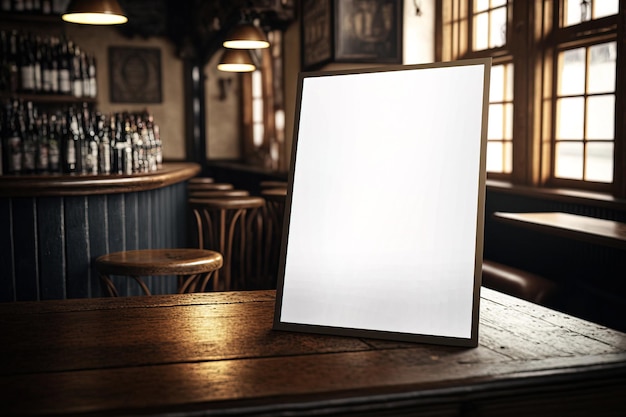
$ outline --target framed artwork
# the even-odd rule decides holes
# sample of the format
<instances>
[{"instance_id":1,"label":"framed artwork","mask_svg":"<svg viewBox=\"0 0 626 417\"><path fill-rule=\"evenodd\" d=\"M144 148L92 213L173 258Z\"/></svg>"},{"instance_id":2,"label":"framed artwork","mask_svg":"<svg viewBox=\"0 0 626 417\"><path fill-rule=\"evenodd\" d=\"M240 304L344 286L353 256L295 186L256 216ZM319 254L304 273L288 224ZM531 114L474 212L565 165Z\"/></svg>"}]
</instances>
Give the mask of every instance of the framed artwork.
<instances>
[{"instance_id":1,"label":"framed artwork","mask_svg":"<svg viewBox=\"0 0 626 417\"><path fill-rule=\"evenodd\" d=\"M301 37L302 41L302 66L304 70L315 70L329 62L378 63L385 64L402 64L402 2L395 0L303 0L302 7Z\"/></svg>"},{"instance_id":2,"label":"framed artwork","mask_svg":"<svg viewBox=\"0 0 626 417\"><path fill-rule=\"evenodd\" d=\"M302 38L302 67L305 69L313 69L321 66L331 60L333 56L332 9L332 0L303 0L302 5L301 40Z\"/></svg>"},{"instance_id":3,"label":"framed artwork","mask_svg":"<svg viewBox=\"0 0 626 417\"><path fill-rule=\"evenodd\" d=\"M343 62L388 63L402 64L402 2L395 0L342 0L335 2L335 60Z\"/></svg>"},{"instance_id":4,"label":"framed artwork","mask_svg":"<svg viewBox=\"0 0 626 417\"><path fill-rule=\"evenodd\" d=\"M109 47L109 69L110 101L114 103L160 103L162 99L161 72L161 52L159 48L114 47Z\"/></svg>"}]
</instances>

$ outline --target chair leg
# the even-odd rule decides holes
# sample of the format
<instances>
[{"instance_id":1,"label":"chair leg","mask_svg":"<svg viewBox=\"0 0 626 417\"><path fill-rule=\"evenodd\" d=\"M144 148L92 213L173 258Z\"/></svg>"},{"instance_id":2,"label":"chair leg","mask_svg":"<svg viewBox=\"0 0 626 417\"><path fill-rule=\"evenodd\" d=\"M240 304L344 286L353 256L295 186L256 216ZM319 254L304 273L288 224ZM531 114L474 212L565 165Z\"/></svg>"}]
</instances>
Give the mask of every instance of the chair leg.
<instances>
[{"instance_id":1,"label":"chair leg","mask_svg":"<svg viewBox=\"0 0 626 417\"><path fill-rule=\"evenodd\" d=\"M101 283L103 287L103 289L107 292L110 297L117 297L120 295L119 294L116 288L111 279L107 275L103 274L99 274L101 279Z\"/></svg>"},{"instance_id":2,"label":"chair leg","mask_svg":"<svg viewBox=\"0 0 626 417\"><path fill-rule=\"evenodd\" d=\"M151 295L151 292L141 278L137 276L131 276L141 287L146 295Z\"/></svg>"}]
</instances>

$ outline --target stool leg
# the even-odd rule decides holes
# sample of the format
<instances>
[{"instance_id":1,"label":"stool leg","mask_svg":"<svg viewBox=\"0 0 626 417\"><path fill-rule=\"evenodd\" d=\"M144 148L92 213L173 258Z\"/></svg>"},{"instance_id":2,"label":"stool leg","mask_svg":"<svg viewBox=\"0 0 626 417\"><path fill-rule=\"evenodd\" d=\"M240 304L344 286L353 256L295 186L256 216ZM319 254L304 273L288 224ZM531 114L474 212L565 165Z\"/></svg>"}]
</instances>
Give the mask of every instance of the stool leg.
<instances>
[{"instance_id":1,"label":"stool leg","mask_svg":"<svg viewBox=\"0 0 626 417\"><path fill-rule=\"evenodd\" d=\"M141 287L146 295L151 295L151 292L141 278L137 276L131 276Z\"/></svg>"},{"instance_id":2,"label":"stool leg","mask_svg":"<svg viewBox=\"0 0 626 417\"><path fill-rule=\"evenodd\" d=\"M103 274L99 274L100 276L102 285L109 295L111 297L117 297L120 295L119 294L115 286L112 281L108 276L108 275Z\"/></svg>"}]
</instances>

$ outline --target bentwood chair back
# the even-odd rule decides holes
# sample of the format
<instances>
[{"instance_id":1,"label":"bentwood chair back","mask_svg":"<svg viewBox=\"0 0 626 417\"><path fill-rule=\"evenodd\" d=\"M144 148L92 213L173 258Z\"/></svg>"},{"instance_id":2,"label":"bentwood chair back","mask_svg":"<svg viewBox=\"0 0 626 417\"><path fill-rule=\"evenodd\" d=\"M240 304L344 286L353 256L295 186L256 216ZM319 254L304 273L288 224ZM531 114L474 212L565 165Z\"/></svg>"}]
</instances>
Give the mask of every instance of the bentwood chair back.
<instances>
[{"instance_id":1,"label":"bentwood chair back","mask_svg":"<svg viewBox=\"0 0 626 417\"><path fill-rule=\"evenodd\" d=\"M263 287L265 289L276 289L280 251L283 231L284 212L287 188L270 188L261 191L261 195L266 201L266 206L264 210L265 216L265 233L264 258L266 259L264 276L266 277Z\"/></svg>"},{"instance_id":2,"label":"bentwood chair back","mask_svg":"<svg viewBox=\"0 0 626 417\"><path fill-rule=\"evenodd\" d=\"M260 197L243 196L245 197L209 198L189 198L189 203L195 228L194 232L198 247L216 251L222 254L224 259L223 266L217 273L217 277L213 282L213 291L223 291L255 288L257 277L255 270L263 262L260 246L263 223L260 210L265 206L265 200Z\"/></svg>"}]
</instances>

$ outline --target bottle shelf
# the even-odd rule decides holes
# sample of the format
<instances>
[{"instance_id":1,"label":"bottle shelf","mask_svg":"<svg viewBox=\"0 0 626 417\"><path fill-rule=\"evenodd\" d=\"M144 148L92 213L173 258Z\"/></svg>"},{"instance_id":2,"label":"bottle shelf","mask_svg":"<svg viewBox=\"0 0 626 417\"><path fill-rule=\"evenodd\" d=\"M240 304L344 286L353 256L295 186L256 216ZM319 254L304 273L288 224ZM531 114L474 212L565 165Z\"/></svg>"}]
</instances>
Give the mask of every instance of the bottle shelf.
<instances>
[{"instance_id":1,"label":"bottle shelf","mask_svg":"<svg viewBox=\"0 0 626 417\"><path fill-rule=\"evenodd\" d=\"M39 94L17 93L0 91L0 99L4 100L7 99L19 99L23 101L30 101L34 103L45 104L63 104L92 103L97 103L97 98L89 97L76 97L71 95Z\"/></svg>"}]
</instances>

